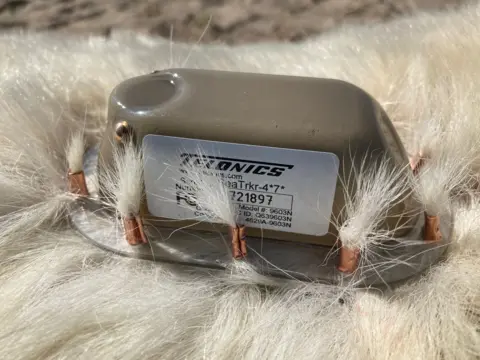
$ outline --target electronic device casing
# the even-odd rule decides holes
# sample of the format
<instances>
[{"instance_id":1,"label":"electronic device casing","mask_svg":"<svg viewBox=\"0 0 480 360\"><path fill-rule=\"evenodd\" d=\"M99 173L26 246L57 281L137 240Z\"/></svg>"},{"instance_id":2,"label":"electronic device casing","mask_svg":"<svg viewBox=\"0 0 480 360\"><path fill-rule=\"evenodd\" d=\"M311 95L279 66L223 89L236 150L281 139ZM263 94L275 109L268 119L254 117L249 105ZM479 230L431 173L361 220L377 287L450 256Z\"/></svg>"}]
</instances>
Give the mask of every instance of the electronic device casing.
<instances>
[{"instance_id":1,"label":"electronic device casing","mask_svg":"<svg viewBox=\"0 0 480 360\"><path fill-rule=\"evenodd\" d=\"M353 170L358 172L364 160L366 166L378 164L380 159L388 159L390 166L409 171L408 160L405 150L390 120L379 104L365 91L347 82L330 79L191 69L170 69L132 78L121 83L113 90L109 99L107 128L99 152L98 173L103 172L112 161L114 147L123 145L116 137L116 126L124 122L139 147L145 134L153 134L225 142L327 152L336 154L340 161L339 179L347 179ZM399 229L394 235L400 237L410 232L418 223L420 205L410 196L393 208L382 226L389 229ZM247 236L331 246L337 241L337 229L332 223L327 235L319 236L249 228ZM354 194L356 181L347 182L338 180L331 217L339 219L345 203L345 193ZM170 221L156 218L150 214L144 200L140 214L150 224L161 227L172 228L191 226L192 221ZM212 225L207 223L193 225L189 230L212 231ZM222 231L229 231L225 226Z\"/></svg>"}]
</instances>

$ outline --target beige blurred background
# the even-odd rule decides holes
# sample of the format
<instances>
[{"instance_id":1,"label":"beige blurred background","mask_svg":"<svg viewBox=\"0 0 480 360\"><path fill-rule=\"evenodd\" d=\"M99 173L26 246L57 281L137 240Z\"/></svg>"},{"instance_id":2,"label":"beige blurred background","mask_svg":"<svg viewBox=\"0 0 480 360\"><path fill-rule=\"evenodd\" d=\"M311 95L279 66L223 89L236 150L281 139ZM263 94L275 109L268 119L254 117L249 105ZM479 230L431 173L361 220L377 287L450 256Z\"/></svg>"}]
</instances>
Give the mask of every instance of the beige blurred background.
<instances>
[{"instance_id":1,"label":"beige blurred background","mask_svg":"<svg viewBox=\"0 0 480 360\"><path fill-rule=\"evenodd\" d=\"M343 23L363 23L384 21L400 16L420 11L431 11L459 6L467 0L163 0L0 0L0 29L7 29L19 27L40 30L49 30L94 33L108 35L112 29L123 28L138 30L169 37L172 33L175 41L197 42L201 37L201 42L241 43L271 40L284 41L299 41L310 35L325 32Z\"/></svg>"}]
</instances>

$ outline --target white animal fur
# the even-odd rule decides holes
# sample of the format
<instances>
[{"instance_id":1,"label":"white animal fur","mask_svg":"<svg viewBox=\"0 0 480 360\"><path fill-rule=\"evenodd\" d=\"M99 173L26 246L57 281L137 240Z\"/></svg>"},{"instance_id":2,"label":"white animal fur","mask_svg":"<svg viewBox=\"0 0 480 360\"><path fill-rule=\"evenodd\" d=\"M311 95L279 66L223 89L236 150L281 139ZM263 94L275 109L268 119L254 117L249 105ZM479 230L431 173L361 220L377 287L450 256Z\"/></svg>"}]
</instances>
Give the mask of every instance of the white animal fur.
<instances>
[{"instance_id":1,"label":"white animal fur","mask_svg":"<svg viewBox=\"0 0 480 360\"><path fill-rule=\"evenodd\" d=\"M229 192L227 188L219 177L213 176L206 176L193 165L191 164L183 167L183 177L187 179L189 185L196 189L195 200L197 204L203 211L205 215L197 219L199 221L205 221L224 224L233 227L237 226L237 215L233 204L230 200ZM205 154L201 149L198 149L197 154L199 158L203 159Z\"/></svg>"},{"instance_id":2,"label":"white animal fur","mask_svg":"<svg viewBox=\"0 0 480 360\"><path fill-rule=\"evenodd\" d=\"M66 138L84 124L87 144L98 141L105 112L105 100L113 86L124 78L183 63L190 53L189 67L331 77L347 80L367 90L379 100L397 127L410 153L423 150L439 155L444 146L452 151L442 153L462 172L478 176L479 101L480 5L474 4L462 11L420 15L384 25L346 28L299 44L266 44L234 47L173 45L172 64L169 41L128 33L117 33L109 40L97 38L80 39L57 35L9 33L0 36L0 125L0 197L2 201L0 243L0 359L105 359L474 359L480 356L479 312L480 298L480 239L478 198L472 206L453 201L450 209L455 216L455 228L446 259L418 278L383 292L365 291L292 281L277 283L275 288L263 286L264 281L252 272L218 274L116 257L85 242L65 221L65 213L72 198L66 194ZM452 166L438 168L424 181L440 191L457 180ZM440 129L441 141L432 135L419 142L417 135L429 129ZM459 131L448 131L453 126Z\"/></svg>"},{"instance_id":3,"label":"white animal fur","mask_svg":"<svg viewBox=\"0 0 480 360\"><path fill-rule=\"evenodd\" d=\"M106 200L106 205L117 210L122 217L129 217L139 215L143 191L143 163L141 149L136 147L132 141L127 140L123 147L116 147L113 156L113 165L108 164L108 171L102 173L102 183L104 187L105 194L102 194L102 198Z\"/></svg>"},{"instance_id":4,"label":"white animal fur","mask_svg":"<svg viewBox=\"0 0 480 360\"><path fill-rule=\"evenodd\" d=\"M472 176L474 176L472 169L472 164L478 148L473 147L469 149L470 156L465 156L469 152L457 151L457 147L453 147L449 140L447 133L443 138L447 141L440 147L442 143L440 141L439 146L431 156L425 158L425 163L420 169L414 187L418 198L425 208L428 215L439 216L451 213L452 199L452 192L457 196L464 193L468 193L472 191ZM450 155L454 152L455 156Z\"/></svg>"},{"instance_id":5,"label":"white animal fur","mask_svg":"<svg viewBox=\"0 0 480 360\"><path fill-rule=\"evenodd\" d=\"M67 145L66 152L66 156L68 167L72 173L76 173L83 170L83 157L85 150L85 146L83 134L84 133L78 132L72 134Z\"/></svg>"},{"instance_id":6,"label":"white animal fur","mask_svg":"<svg viewBox=\"0 0 480 360\"><path fill-rule=\"evenodd\" d=\"M366 157L362 162L359 170L351 169L347 176L346 180L340 179L346 189L345 196L345 206L341 214L343 220L339 219L337 226L342 245L352 249L366 250L369 245L378 244L393 236L392 231L397 229L379 231L379 225L385 220L392 209L412 195L411 190L411 184L405 168L392 167L387 160L383 158L368 165ZM355 189L353 195L347 189ZM417 215L413 213L408 215Z\"/></svg>"}]
</instances>

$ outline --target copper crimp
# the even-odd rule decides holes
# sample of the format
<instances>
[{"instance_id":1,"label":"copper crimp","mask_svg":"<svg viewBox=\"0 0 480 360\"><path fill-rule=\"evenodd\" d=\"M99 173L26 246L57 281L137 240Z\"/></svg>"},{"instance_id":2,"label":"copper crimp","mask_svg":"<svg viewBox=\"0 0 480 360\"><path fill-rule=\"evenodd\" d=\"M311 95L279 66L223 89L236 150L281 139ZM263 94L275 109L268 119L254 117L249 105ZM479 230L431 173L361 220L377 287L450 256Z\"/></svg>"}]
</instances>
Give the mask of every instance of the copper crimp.
<instances>
[{"instance_id":1,"label":"copper crimp","mask_svg":"<svg viewBox=\"0 0 480 360\"><path fill-rule=\"evenodd\" d=\"M143 223L139 216L132 216L128 217L124 217L123 220L124 229L125 233L125 237L128 243L133 246L135 245L146 244L147 240L144 232Z\"/></svg>"},{"instance_id":2,"label":"copper crimp","mask_svg":"<svg viewBox=\"0 0 480 360\"><path fill-rule=\"evenodd\" d=\"M80 172L72 173L69 169L68 174L68 187L70 192L77 195L83 196L87 196L89 195L88 188L87 188L85 175L83 171L78 171Z\"/></svg>"},{"instance_id":3,"label":"copper crimp","mask_svg":"<svg viewBox=\"0 0 480 360\"><path fill-rule=\"evenodd\" d=\"M439 241L442 239L442 235L440 229L440 220L438 216L430 216L426 214L425 215L425 222L423 236L424 241L428 241L435 242Z\"/></svg>"},{"instance_id":4,"label":"copper crimp","mask_svg":"<svg viewBox=\"0 0 480 360\"><path fill-rule=\"evenodd\" d=\"M358 266L359 261L360 253L359 249L352 249L345 247L339 240L340 246L339 253L338 270L344 273L348 273L349 274L355 272Z\"/></svg>"},{"instance_id":5,"label":"copper crimp","mask_svg":"<svg viewBox=\"0 0 480 360\"><path fill-rule=\"evenodd\" d=\"M425 159L422 154L420 154L410 159L410 166L414 175L417 176L420 170L423 166L425 162Z\"/></svg>"},{"instance_id":6,"label":"copper crimp","mask_svg":"<svg viewBox=\"0 0 480 360\"><path fill-rule=\"evenodd\" d=\"M244 225L238 225L234 227L230 227L230 232L232 247L232 254L234 258L238 260L243 258L247 255L246 236L246 230Z\"/></svg>"},{"instance_id":7,"label":"copper crimp","mask_svg":"<svg viewBox=\"0 0 480 360\"><path fill-rule=\"evenodd\" d=\"M238 233L239 235L240 249L242 253L242 254L244 258L247 254L247 250L246 233L246 227L243 225L239 225L241 226L238 226L239 231Z\"/></svg>"}]
</instances>

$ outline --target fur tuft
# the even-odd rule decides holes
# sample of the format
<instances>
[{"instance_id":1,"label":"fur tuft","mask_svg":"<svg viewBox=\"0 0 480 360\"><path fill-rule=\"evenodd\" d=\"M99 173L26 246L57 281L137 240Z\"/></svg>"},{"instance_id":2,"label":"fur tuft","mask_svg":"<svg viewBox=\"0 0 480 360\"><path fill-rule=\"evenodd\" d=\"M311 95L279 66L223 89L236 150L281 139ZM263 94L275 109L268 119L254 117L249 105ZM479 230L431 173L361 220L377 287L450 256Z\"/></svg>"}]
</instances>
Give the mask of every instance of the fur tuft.
<instances>
[{"instance_id":1,"label":"fur tuft","mask_svg":"<svg viewBox=\"0 0 480 360\"><path fill-rule=\"evenodd\" d=\"M182 168L183 175L186 179L188 184L197 190L194 197L195 201L205 214L205 218L198 220L216 223L222 223L230 226L235 227L237 223L237 216L235 208L230 199L228 189L219 176L204 174L201 169L191 164ZM200 148L197 152L198 158L203 159L204 154Z\"/></svg>"},{"instance_id":2,"label":"fur tuft","mask_svg":"<svg viewBox=\"0 0 480 360\"><path fill-rule=\"evenodd\" d=\"M399 229L381 230L380 226L387 218L393 208L404 201L411 195L411 191L405 169L393 167L387 159L383 158L367 166L367 159L363 159L359 171L350 172L346 180L342 180L345 190L345 206L341 213L342 221L337 223L338 231L343 246L363 251L370 245L382 243L392 237L394 232ZM354 190L354 194L350 193L349 189Z\"/></svg>"},{"instance_id":3,"label":"fur tuft","mask_svg":"<svg viewBox=\"0 0 480 360\"><path fill-rule=\"evenodd\" d=\"M101 181L105 189L105 201L123 217L127 217L139 214L142 199L143 187L143 163L141 150L136 147L132 141L128 141L124 146L116 147L113 157L113 166L103 173Z\"/></svg>"},{"instance_id":4,"label":"fur tuft","mask_svg":"<svg viewBox=\"0 0 480 360\"><path fill-rule=\"evenodd\" d=\"M72 173L76 173L83 170L83 157L85 150L85 144L84 139L82 133L78 132L71 135L71 136L67 145L66 151L66 155L68 167Z\"/></svg>"},{"instance_id":5,"label":"fur tuft","mask_svg":"<svg viewBox=\"0 0 480 360\"><path fill-rule=\"evenodd\" d=\"M472 169L471 165L474 158L471 151L472 156L466 156L466 152L457 152L455 147L445 139L444 147L425 159L424 163L420 169L418 175L414 180L414 187L419 201L425 206L425 210L428 215L439 216L452 213L452 204L453 198L457 198L463 194L471 192L472 182Z\"/></svg>"}]
</instances>

